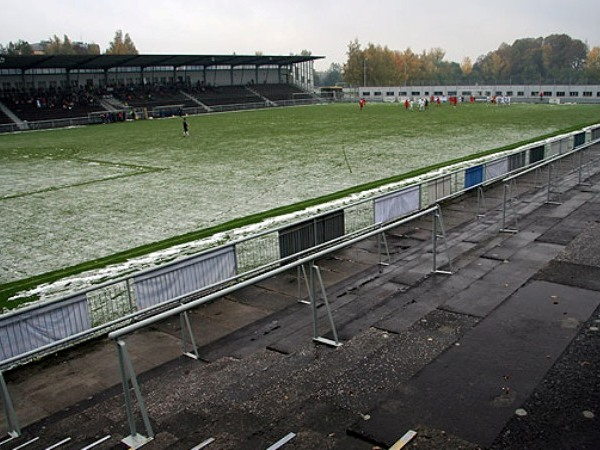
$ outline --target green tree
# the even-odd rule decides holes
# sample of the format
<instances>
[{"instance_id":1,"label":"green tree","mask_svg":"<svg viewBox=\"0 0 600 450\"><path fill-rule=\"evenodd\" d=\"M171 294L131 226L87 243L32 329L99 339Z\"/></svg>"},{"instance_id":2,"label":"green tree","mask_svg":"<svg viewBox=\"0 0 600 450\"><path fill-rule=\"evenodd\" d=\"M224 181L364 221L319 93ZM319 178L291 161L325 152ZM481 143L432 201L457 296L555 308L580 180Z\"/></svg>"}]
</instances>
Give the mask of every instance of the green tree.
<instances>
[{"instance_id":1,"label":"green tree","mask_svg":"<svg viewBox=\"0 0 600 450\"><path fill-rule=\"evenodd\" d=\"M440 81L442 62L446 52L440 48L435 48L426 53L425 49L420 56L422 73L421 74L422 80L426 80L428 83L435 84Z\"/></svg>"},{"instance_id":2,"label":"green tree","mask_svg":"<svg viewBox=\"0 0 600 450\"><path fill-rule=\"evenodd\" d=\"M89 44L73 43L69 37L65 34L62 40L55 35L47 41L44 42L44 53L50 55L85 55L92 54L90 55L100 54L100 47L96 44Z\"/></svg>"},{"instance_id":3,"label":"green tree","mask_svg":"<svg viewBox=\"0 0 600 450\"><path fill-rule=\"evenodd\" d=\"M365 56L358 39L356 39L348 44L347 56L347 60L343 67L343 74L345 82L354 86L359 86L363 84L363 69L365 62Z\"/></svg>"},{"instance_id":4,"label":"green tree","mask_svg":"<svg viewBox=\"0 0 600 450\"><path fill-rule=\"evenodd\" d=\"M11 40L6 46L0 45L0 54L11 56L19 56L32 55L33 51L30 44L28 42L21 40L16 41L14 44Z\"/></svg>"},{"instance_id":5,"label":"green tree","mask_svg":"<svg viewBox=\"0 0 600 450\"><path fill-rule=\"evenodd\" d=\"M84 46L80 45L74 45L74 50L76 54L85 55L100 55L100 47L99 45L95 43L91 43Z\"/></svg>"},{"instance_id":6,"label":"green tree","mask_svg":"<svg viewBox=\"0 0 600 450\"><path fill-rule=\"evenodd\" d=\"M386 86L398 84L398 76L395 66L393 53L388 47L384 47L370 43L364 51L363 80L367 86Z\"/></svg>"},{"instance_id":7,"label":"green tree","mask_svg":"<svg viewBox=\"0 0 600 450\"><path fill-rule=\"evenodd\" d=\"M315 72L315 84L319 86L334 86L339 83L343 81L343 65L336 63L332 63L327 71L319 72Z\"/></svg>"},{"instance_id":8,"label":"green tree","mask_svg":"<svg viewBox=\"0 0 600 450\"><path fill-rule=\"evenodd\" d=\"M566 34L555 35L544 38L542 49L545 69L549 71L557 69L577 69L582 68L587 56L587 49L585 44L579 40L574 40Z\"/></svg>"},{"instance_id":9,"label":"green tree","mask_svg":"<svg viewBox=\"0 0 600 450\"><path fill-rule=\"evenodd\" d=\"M118 54L125 55L137 55L138 51L128 33L127 32L124 36L122 30L117 30L113 39L105 53L114 55Z\"/></svg>"},{"instance_id":10,"label":"green tree","mask_svg":"<svg viewBox=\"0 0 600 450\"><path fill-rule=\"evenodd\" d=\"M57 35L54 35L46 44L44 48L44 53L50 55L60 54L61 52L62 43L60 39Z\"/></svg>"},{"instance_id":11,"label":"green tree","mask_svg":"<svg viewBox=\"0 0 600 450\"><path fill-rule=\"evenodd\" d=\"M74 47L71 41L67 35L65 33L63 40L60 51L61 54L66 55L72 55L76 54L75 48Z\"/></svg>"},{"instance_id":12,"label":"green tree","mask_svg":"<svg viewBox=\"0 0 600 450\"><path fill-rule=\"evenodd\" d=\"M522 83L530 82L533 80L537 81L541 79L544 70L543 65L542 52L541 48L543 40L542 38L526 38L516 40L511 47L511 68L509 78L509 82Z\"/></svg>"},{"instance_id":13,"label":"green tree","mask_svg":"<svg viewBox=\"0 0 600 450\"><path fill-rule=\"evenodd\" d=\"M467 56L468 57L464 57L460 65L461 70L462 74L465 79L469 79L469 77L471 74L473 70L473 64L471 58Z\"/></svg>"},{"instance_id":14,"label":"green tree","mask_svg":"<svg viewBox=\"0 0 600 450\"><path fill-rule=\"evenodd\" d=\"M590 82L595 83L600 83L600 47L596 46L589 50L586 60L586 74Z\"/></svg>"},{"instance_id":15,"label":"green tree","mask_svg":"<svg viewBox=\"0 0 600 450\"><path fill-rule=\"evenodd\" d=\"M421 69L422 63L418 56L409 47L404 52L396 51L394 57L396 70L400 79L400 84L406 84L417 83L421 78Z\"/></svg>"}]
</instances>

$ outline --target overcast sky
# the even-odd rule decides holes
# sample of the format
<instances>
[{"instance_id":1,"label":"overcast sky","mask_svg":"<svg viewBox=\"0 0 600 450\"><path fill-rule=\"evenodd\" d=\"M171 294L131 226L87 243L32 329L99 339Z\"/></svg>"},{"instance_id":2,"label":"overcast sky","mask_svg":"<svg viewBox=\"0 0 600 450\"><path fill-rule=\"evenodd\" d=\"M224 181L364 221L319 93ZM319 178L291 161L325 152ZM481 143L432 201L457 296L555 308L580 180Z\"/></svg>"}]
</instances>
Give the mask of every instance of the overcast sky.
<instances>
[{"instance_id":1,"label":"overcast sky","mask_svg":"<svg viewBox=\"0 0 600 450\"><path fill-rule=\"evenodd\" d=\"M21 39L33 43L57 35L62 39L65 34L72 40L99 44L103 53L119 29L129 34L141 54L254 54L259 51L266 55L290 55L306 50L326 58L315 66L319 70L325 70L333 63L345 63L348 43L357 38L363 48L370 43L385 46L393 50L404 50L409 47L417 53L436 47L446 50L446 60L459 62L467 55L475 61L477 57L496 49L503 42L511 44L517 39L527 37L541 37L562 32L585 42L591 47L600 45L600 28L599 24L600 1L596 0L363 0L144 0L135 1L127 0L1 0L0 44Z\"/></svg>"}]
</instances>

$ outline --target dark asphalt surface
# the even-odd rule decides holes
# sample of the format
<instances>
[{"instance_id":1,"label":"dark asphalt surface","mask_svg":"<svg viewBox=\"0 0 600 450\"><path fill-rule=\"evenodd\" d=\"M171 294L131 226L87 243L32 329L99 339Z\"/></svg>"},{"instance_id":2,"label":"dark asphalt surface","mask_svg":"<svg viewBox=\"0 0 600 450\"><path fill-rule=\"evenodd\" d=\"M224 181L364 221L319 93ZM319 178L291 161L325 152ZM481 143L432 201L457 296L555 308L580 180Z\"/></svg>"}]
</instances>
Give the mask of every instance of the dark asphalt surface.
<instances>
[{"instance_id":1,"label":"dark asphalt surface","mask_svg":"<svg viewBox=\"0 0 600 450\"><path fill-rule=\"evenodd\" d=\"M502 187L486 190L487 214L478 220L476 197L468 196L443 205L448 247L452 260L453 275L431 274L431 219L411 223L386 234L393 263L379 267L378 239L366 241L319 261L342 347L334 348L312 342L312 314L308 306L298 302L296 272L283 274L192 311L190 318L200 353L199 361L182 356L179 320L170 320L126 338L155 436L143 449L191 449L210 438L207 449L266 449L291 432L295 435L282 449L388 449L410 429L418 432L405 449L600 449L600 176L594 174L591 186L576 186L578 176L564 172L561 205L545 205L546 191L534 188L534 179L520 181L516 206L518 234L499 233ZM95 449L126 449L121 440L130 434L114 343L103 338L5 374L24 434L0 446L0 450L13 449L37 437L26 449L45 449L69 438L59 449L79 449L105 438ZM319 332L331 338L324 307L318 308ZM147 434L138 413L137 432ZM437 258L445 262L443 247Z\"/></svg>"}]
</instances>

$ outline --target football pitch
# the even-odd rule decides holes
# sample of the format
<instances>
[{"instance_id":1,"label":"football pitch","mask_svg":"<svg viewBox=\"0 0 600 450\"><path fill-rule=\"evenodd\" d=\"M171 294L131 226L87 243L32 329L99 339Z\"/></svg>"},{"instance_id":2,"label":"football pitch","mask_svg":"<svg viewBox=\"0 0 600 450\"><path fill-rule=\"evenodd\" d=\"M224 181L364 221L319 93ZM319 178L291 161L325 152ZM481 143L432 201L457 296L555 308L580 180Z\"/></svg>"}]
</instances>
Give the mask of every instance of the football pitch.
<instances>
[{"instance_id":1,"label":"football pitch","mask_svg":"<svg viewBox=\"0 0 600 450\"><path fill-rule=\"evenodd\" d=\"M17 294L36 299L40 296L27 291L45 283L67 278L69 283L81 273L93 271L150 254L150 264L157 262L153 252L163 251L164 260L198 249L181 250L185 244L228 230L395 181L453 161L468 159L600 121L600 105L549 105L515 104L505 107L476 104L431 106L426 112L408 111L401 104L370 104L361 112L356 104L332 104L189 116L190 137L183 137L182 118L153 120L0 135L0 255L0 310L20 303L9 299ZM140 268L126 265L119 274Z\"/></svg>"}]
</instances>

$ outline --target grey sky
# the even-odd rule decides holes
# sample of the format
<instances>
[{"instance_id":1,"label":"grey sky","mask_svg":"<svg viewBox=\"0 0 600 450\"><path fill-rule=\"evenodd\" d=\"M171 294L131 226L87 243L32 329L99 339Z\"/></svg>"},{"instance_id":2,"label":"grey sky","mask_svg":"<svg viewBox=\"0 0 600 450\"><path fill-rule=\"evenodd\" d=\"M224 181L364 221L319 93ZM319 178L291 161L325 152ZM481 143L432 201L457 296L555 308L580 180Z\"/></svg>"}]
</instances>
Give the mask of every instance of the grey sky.
<instances>
[{"instance_id":1,"label":"grey sky","mask_svg":"<svg viewBox=\"0 0 600 450\"><path fill-rule=\"evenodd\" d=\"M368 1L348 0L254 0L250 1L234 0L51 0L44 2L29 0L1 0L0 43L4 44L21 39L34 43L57 34L61 39L65 33L73 40L98 43L104 52L118 29L130 35L141 54L253 54L259 50L264 54L283 55L296 54L305 49L326 59L316 65L317 69L324 70L333 62L345 63L348 42L357 39L364 47L369 43L385 46L393 50L404 50L409 47L417 53L439 46L446 51L446 60L459 62L467 55L475 61L477 57L495 49L503 42L511 44L517 38L545 36L556 33L564 33L588 43L589 47L600 46L600 28L598 22L600 7L598 0L451 0L372 0Z\"/></svg>"}]
</instances>

